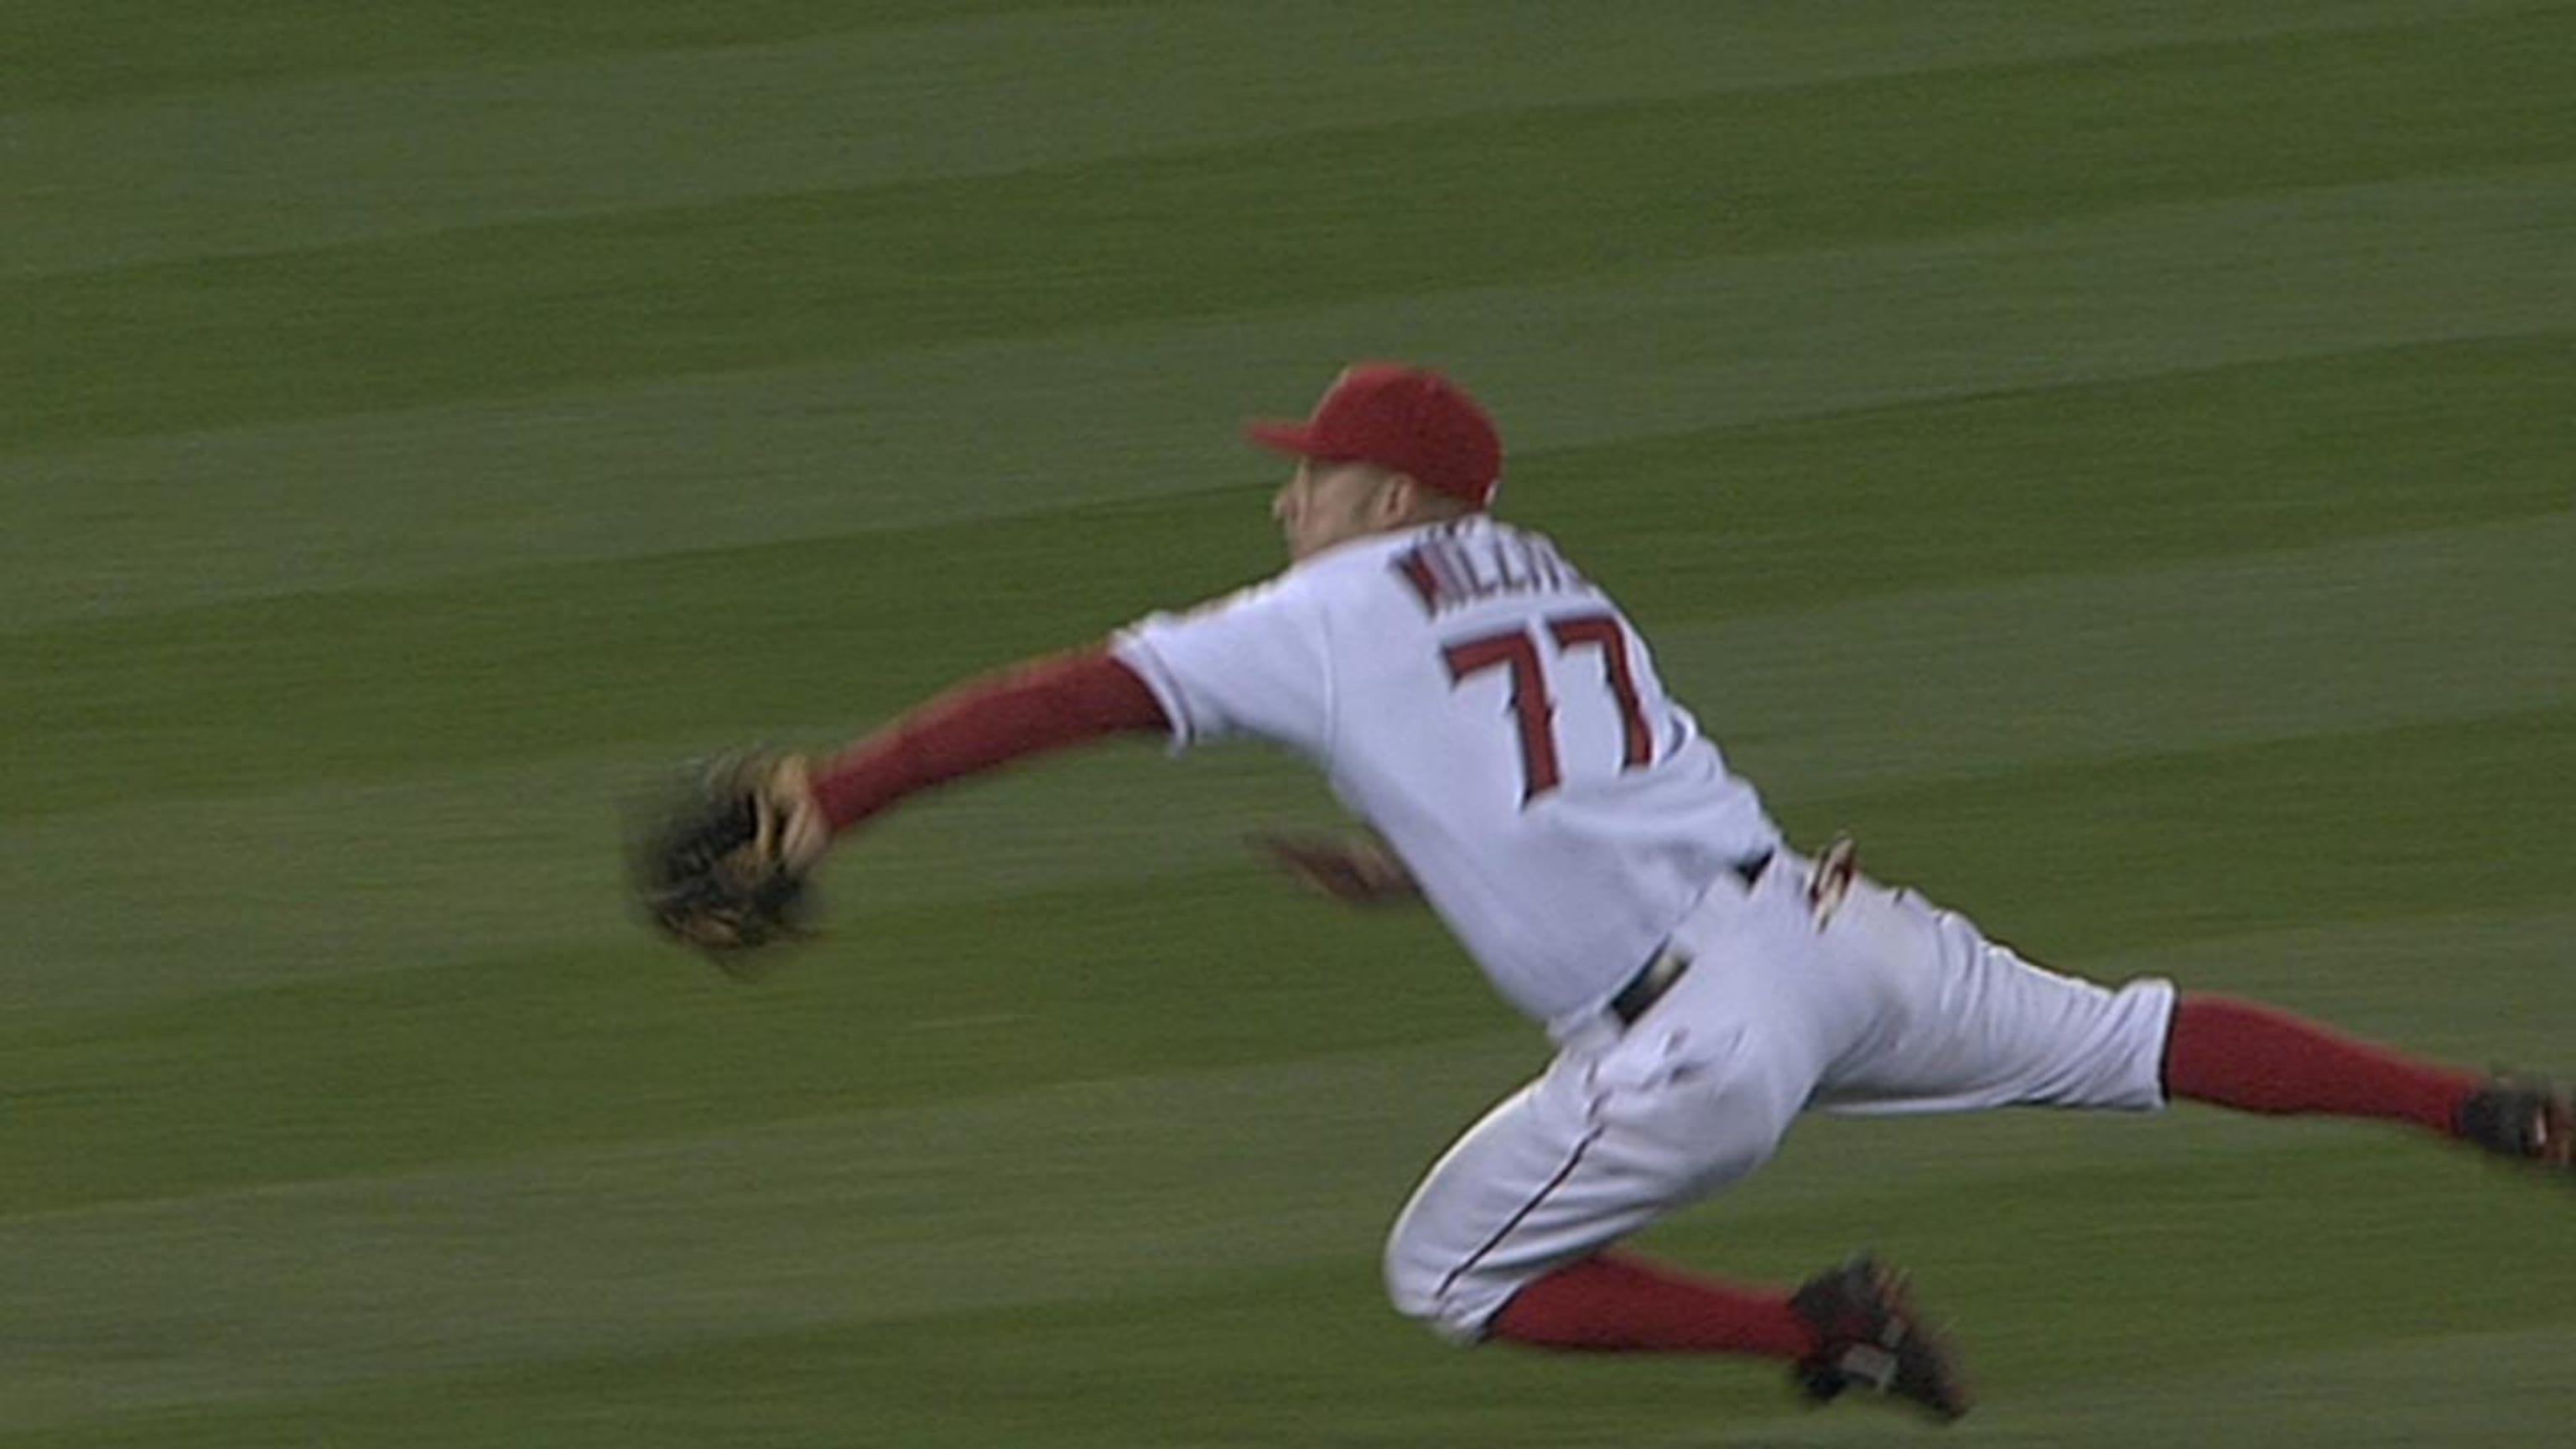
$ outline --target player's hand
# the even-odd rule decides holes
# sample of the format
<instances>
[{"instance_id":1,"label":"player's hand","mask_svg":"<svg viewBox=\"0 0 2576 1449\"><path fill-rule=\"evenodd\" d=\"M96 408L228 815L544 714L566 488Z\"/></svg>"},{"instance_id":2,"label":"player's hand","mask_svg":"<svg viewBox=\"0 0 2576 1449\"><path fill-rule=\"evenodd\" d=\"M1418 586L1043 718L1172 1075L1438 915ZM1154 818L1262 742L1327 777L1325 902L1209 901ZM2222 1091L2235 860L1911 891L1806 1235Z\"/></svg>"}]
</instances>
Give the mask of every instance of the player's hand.
<instances>
[{"instance_id":1,"label":"player's hand","mask_svg":"<svg viewBox=\"0 0 2576 1449\"><path fill-rule=\"evenodd\" d=\"M648 919L668 937L705 953L729 974L746 979L759 974L746 953L807 935L811 904L809 877L829 843L830 829L813 788L810 763L800 756L731 757L697 769L640 823L629 846L636 890Z\"/></svg>"},{"instance_id":2,"label":"player's hand","mask_svg":"<svg viewBox=\"0 0 2576 1449\"><path fill-rule=\"evenodd\" d=\"M1412 903L1421 900L1421 889L1403 862L1379 839L1363 835L1260 832L1246 838L1255 851L1310 888L1347 905L1370 907Z\"/></svg>"}]
</instances>

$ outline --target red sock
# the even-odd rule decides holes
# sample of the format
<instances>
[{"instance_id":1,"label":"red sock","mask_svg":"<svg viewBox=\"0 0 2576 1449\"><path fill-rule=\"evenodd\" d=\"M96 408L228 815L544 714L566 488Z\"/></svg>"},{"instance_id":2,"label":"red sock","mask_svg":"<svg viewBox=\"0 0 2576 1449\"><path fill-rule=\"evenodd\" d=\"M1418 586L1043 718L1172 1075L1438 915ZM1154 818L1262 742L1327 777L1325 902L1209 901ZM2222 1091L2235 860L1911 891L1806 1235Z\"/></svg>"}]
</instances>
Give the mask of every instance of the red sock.
<instances>
[{"instance_id":1,"label":"red sock","mask_svg":"<svg viewBox=\"0 0 2576 1449\"><path fill-rule=\"evenodd\" d=\"M1605 1352L1684 1352L1749 1354L1801 1359L1819 1347L1813 1330L1791 1310L1789 1291L1746 1287L1691 1277L1625 1256L1606 1253L1562 1267L1524 1287L1491 1323L1492 1338L1547 1348Z\"/></svg>"},{"instance_id":2,"label":"red sock","mask_svg":"<svg viewBox=\"0 0 2576 1449\"><path fill-rule=\"evenodd\" d=\"M2198 994L2182 997L2176 1008L2166 1051L2165 1078L2169 1095L2261 1114L2317 1113L2408 1122L2454 1136L2456 1111L2481 1078L2348 1037L2287 1013L2247 1001Z\"/></svg>"}]
</instances>

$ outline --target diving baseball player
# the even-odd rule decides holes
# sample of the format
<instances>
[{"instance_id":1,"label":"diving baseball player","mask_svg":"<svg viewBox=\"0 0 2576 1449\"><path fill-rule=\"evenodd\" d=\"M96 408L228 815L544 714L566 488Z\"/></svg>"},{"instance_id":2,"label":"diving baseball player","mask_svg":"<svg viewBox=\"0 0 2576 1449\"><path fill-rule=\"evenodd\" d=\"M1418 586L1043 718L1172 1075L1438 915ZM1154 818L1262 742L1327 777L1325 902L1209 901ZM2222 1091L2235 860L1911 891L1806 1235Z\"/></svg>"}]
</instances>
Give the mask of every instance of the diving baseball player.
<instances>
[{"instance_id":1,"label":"diving baseball player","mask_svg":"<svg viewBox=\"0 0 2576 1449\"><path fill-rule=\"evenodd\" d=\"M1561 1349L1758 1355L1783 1361L1813 1399L1867 1390L1948 1420L1969 1406L1951 1351L1915 1312L1899 1275L1863 1256L1794 1287L1717 1280L1639 1259L1616 1245L1652 1221L1760 1170L1802 1111L1915 1113L2026 1105L2150 1112L2179 1097L2250 1111L2383 1118L2565 1172L2576 1110L2555 1082L2486 1078L2403 1056L2250 1002L2189 993L2152 978L2110 988L2033 966L1956 914L1859 872L1848 844L1802 853L1659 678L1649 646L1609 594L1546 539L1491 515L1503 450L1485 410L1438 372L1378 363L1347 369L1304 421L1253 424L1251 439L1296 461L1273 506L1292 562L1271 580L1184 613L1151 615L1101 646L1026 664L956 687L830 758L743 759L721 770L638 854L648 908L667 931L725 960L797 931L800 883L831 840L924 788L1061 746L1119 733L1162 733L1177 751L1239 735L1280 743L1313 762L1374 837L1272 842L1282 863L1349 900L1417 895L1438 912L1505 999L1547 1032L1554 1059L1442 1155L1398 1217L1383 1256L1395 1307L1462 1345L1494 1340Z\"/></svg>"}]
</instances>

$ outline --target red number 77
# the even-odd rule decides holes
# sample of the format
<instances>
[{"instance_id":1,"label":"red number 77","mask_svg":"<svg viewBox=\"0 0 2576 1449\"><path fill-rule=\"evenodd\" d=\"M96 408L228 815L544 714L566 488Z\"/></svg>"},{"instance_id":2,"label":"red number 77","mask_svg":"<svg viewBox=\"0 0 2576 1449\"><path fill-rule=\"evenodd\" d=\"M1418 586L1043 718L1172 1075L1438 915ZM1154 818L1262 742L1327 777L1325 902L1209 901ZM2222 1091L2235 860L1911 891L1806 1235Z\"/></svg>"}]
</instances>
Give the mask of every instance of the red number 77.
<instances>
[{"instance_id":1,"label":"red number 77","mask_svg":"<svg viewBox=\"0 0 2576 1449\"><path fill-rule=\"evenodd\" d=\"M1535 642L1527 630L1515 629L1460 641L1445 648L1444 657L1454 685L1484 670L1502 666L1509 672L1511 712L1517 729L1524 770L1523 805L1561 784L1561 767L1552 725L1555 706ZM1651 763L1652 739L1638 699L1621 621L1609 612L1555 617L1545 625L1560 654L1587 646L1601 651L1604 683L1616 702L1624 726L1623 770Z\"/></svg>"}]
</instances>

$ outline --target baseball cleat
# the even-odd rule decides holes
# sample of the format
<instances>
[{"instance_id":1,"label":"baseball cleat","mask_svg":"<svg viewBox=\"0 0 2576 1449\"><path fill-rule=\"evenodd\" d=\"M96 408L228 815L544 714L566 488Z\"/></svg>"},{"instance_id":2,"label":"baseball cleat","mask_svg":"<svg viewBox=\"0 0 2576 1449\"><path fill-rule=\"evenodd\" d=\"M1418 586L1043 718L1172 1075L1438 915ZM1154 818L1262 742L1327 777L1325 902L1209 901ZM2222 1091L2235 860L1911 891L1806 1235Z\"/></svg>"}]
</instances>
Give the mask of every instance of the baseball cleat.
<instances>
[{"instance_id":1,"label":"baseball cleat","mask_svg":"<svg viewBox=\"0 0 2576 1449\"><path fill-rule=\"evenodd\" d=\"M2462 1102L2454 1119L2458 1137L2496 1155L2562 1171L2576 1168L2576 1103L2565 1083L2545 1078L2498 1076L2481 1085Z\"/></svg>"},{"instance_id":2,"label":"baseball cleat","mask_svg":"<svg viewBox=\"0 0 2576 1449\"><path fill-rule=\"evenodd\" d=\"M1800 1390L1815 1403L1829 1402L1852 1387L1907 1402L1945 1423L1966 1414L1971 1405L1950 1347L1924 1324L1912 1306L1904 1277L1864 1254L1803 1284L1792 1297L1791 1308L1816 1331L1821 1344L1817 1351L1794 1366L1793 1377Z\"/></svg>"}]
</instances>

